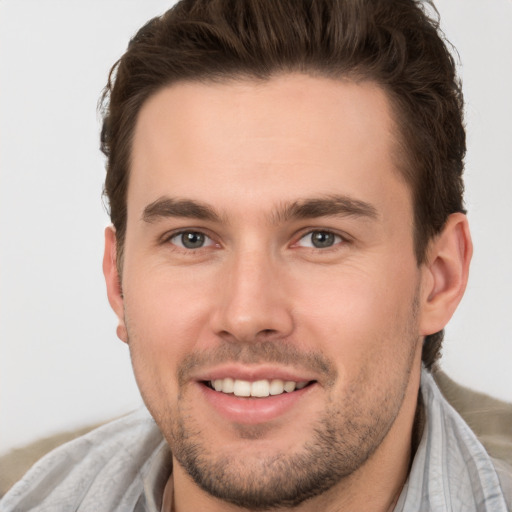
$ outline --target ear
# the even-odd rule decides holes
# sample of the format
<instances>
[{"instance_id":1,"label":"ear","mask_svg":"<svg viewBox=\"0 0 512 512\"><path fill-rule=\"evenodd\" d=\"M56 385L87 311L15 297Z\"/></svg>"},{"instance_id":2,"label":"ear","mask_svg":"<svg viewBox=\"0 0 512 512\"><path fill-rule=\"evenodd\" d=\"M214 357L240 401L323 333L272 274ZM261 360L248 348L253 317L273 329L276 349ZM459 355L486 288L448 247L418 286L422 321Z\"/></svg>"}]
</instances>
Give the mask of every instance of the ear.
<instances>
[{"instance_id":1,"label":"ear","mask_svg":"<svg viewBox=\"0 0 512 512\"><path fill-rule=\"evenodd\" d=\"M458 213L450 215L442 231L431 243L428 250L427 261L424 265L422 285L422 305L420 325L420 335L426 335L436 333L444 328L453 314L463 296L467 284L469 269L473 248L466 214Z\"/></svg>"},{"instance_id":2,"label":"ear","mask_svg":"<svg viewBox=\"0 0 512 512\"><path fill-rule=\"evenodd\" d=\"M128 338L124 318L124 307L121 283L116 260L117 247L115 230L113 226L110 226L105 229L105 245L103 261L103 271L106 283L108 299L111 306L118 318L119 323L117 329L117 335L122 341L127 342Z\"/></svg>"}]
</instances>

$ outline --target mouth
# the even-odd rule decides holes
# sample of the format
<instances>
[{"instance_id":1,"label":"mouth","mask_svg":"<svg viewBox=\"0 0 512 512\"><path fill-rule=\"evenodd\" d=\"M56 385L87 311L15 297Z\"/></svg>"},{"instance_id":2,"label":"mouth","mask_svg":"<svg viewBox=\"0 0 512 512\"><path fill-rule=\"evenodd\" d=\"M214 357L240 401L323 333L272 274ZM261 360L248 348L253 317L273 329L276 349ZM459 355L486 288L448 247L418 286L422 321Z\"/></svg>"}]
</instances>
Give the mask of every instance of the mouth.
<instances>
[{"instance_id":1,"label":"mouth","mask_svg":"<svg viewBox=\"0 0 512 512\"><path fill-rule=\"evenodd\" d=\"M307 387L312 385L317 381L296 381L277 379L263 379L251 381L227 377L202 382L206 387L219 393L233 396L241 398L266 398L270 396L277 396L302 390Z\"/></svg>"},{"instance_id":2,"label":"mouth","mask_svg":"<svg viewBox=\"0 0 512 512\"><path fill-rule=\"evenodd\" d=\"M301 417L314 407L320 397L323 389L322 383L315 379L316 375L308 370L280 367L273 365L247 366L249 365L227 364L203 372L194 378L201 399L206 407L199 406L200 410L207 412L211 419L217 418L230 424L247 425L261 425L284 421L285 418L291 419Z\"/></svg>"}]
</instances>

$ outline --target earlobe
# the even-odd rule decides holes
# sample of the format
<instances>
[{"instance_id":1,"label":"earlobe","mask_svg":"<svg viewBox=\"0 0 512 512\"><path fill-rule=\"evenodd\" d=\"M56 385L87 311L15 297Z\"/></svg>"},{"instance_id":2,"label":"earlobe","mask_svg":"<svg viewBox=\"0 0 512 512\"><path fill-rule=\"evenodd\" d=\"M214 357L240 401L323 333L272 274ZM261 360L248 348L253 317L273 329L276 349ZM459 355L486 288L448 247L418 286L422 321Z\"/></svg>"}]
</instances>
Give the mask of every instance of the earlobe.
<instances>
[{"instance_id":1,"label":"earlobe","mask_svg":"<svg viewBox=\"0 0 512 512\"><path fill-rule=\"evenodd\" d=\"M124 308L121 282L117 266L116 257L116 236L114 226L110 226L105 229L105 244L103 262L103 271L106 283L108 299L111 306L118 318L119 323L117 329L117 335L122 341L127 342L128 338L124 318Z\"/></svg>"},{"instance_id":2,"label":"earlobe","mask_svg":"<svg viewBox=\"0 0 512 512\"><path fill-rule=\"evenodd\" d=\"M460 213L450 215L441 233L430 244L427 261L424 265L424 274L422 294L422 308L420 325L421 335L427 335L435 333L443 329L453 314L463 296L467 283L472 252L472 243L467 218L464 214Z\"/></svg>"}]
</instances>

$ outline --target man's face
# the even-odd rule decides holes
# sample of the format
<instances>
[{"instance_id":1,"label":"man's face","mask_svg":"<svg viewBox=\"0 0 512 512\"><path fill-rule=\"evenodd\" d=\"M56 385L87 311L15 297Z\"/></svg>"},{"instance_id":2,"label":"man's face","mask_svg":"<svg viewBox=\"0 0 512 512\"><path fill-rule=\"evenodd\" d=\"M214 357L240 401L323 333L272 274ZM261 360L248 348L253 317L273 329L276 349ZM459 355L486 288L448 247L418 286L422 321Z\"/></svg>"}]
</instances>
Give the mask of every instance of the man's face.
<instances>
[{"instance_id":1,"label":"man's face","mask_svg":"<svg viewBox=\"0 0 512 512\"><path fill-rule=\"evenodd\" d=\"M421 339L421 270L416 263L413 247L413 218L410 192L397 171L391 110L383 90L370 83L355 83L286 74L266 82L234 81L221 84L182 83L157 92L142 108L135 130L127 204L128 212L122 281L123 307L118 313L126 326L134 370L143 398L169 443L177 460L174 479L190 474L206 492L240 505L258 507L298 503L337 484L367 465L409 430L418 388Z\"/></svg>"}]
</instances>

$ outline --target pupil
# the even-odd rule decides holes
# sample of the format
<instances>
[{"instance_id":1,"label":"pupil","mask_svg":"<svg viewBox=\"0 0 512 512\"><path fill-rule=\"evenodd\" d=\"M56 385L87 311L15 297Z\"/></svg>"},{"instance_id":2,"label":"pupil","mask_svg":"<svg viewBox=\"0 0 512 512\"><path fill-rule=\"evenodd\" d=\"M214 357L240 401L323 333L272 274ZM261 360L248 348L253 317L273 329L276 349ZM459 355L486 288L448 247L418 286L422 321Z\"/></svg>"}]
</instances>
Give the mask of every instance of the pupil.
<instances>
[{"instance_id":1,"label":"pupil","mask_svg":"<svg viewBox=\"0 0 512 512\"><path fill-rule=\"evenodd\" d=\"M334 242L334 234L327 232L316 232L312 234L312 241L313 245L317 248L323 248L332 246Z\"/></svg>"},{"instance_id":2,"label":"pupil","mask_svg":"<svg viewBox=\"0 0 512 512\"><path fill-rule=\"evenodd\" d=\"M190 232L182 234L182 242L184 247L193 249L194 248L201 248L204 243L204 236L202 233L194 232Z\"/></svg>"}]
</instances>

